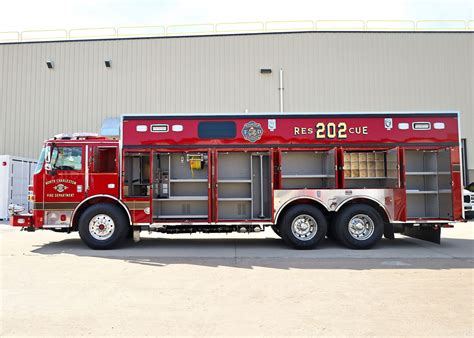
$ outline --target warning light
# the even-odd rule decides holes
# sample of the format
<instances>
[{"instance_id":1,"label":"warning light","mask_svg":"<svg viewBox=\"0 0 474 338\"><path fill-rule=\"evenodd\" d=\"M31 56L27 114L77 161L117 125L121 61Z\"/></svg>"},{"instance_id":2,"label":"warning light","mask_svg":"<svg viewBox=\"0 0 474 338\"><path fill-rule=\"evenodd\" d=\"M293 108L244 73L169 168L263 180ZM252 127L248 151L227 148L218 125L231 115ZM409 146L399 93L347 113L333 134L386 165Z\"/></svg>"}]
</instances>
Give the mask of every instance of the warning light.
<instances>
[{"instance_id":1,"label":"warning light","mask_svg":"<svg viewBox=\"0 0 474 338\"><path fill-rule=\"evenodd\" d=\"M2 166L7 166L7 162L5 161L3 161L2 164Z\"/></svg>"},{"instance_id":2,"label":"warning light","mask_svg":"<svg viewBox=\"0 0 474 338\"><path fill-rule=\"evenodd\" d=\"M61 214L60 219L62 222L65 222L67 218L68 217L64 214Z\"/></svg>"}]
</instances>

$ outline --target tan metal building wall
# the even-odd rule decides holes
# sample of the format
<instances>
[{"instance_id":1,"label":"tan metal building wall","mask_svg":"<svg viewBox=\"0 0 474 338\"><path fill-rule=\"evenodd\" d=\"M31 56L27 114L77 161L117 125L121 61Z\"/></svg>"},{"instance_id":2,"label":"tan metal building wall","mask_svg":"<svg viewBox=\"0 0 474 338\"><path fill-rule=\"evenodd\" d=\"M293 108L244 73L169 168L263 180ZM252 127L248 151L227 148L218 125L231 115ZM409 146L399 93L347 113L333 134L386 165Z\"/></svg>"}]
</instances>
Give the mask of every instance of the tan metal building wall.
<instances>
[{"instance_id":1,"label":"tan metal building wall","mask_svg":"<svg viewBox=\"0 0 474 338\"><path fill-rule=\"evenodd\" d=\"M474 179L474 109L473 105L474 81L474 34L453 32L414 33L344 32L302 32L298 33L150 38L144 39L79 41L0 44L0 153L36 157L44 139L61 132L98 131L104 118L128 113L196 113L279 111L278 70L284 69L284 111L411 111L458 110L462 112L462 134L467 140L468 155L471 180ZM270 68L274 71L269 75L260 74L260 68ZM54 61L54 69L46 68L46 60ZM104 60L111 60L112 68L104 67Z\"/></svg>"}]
</instances>

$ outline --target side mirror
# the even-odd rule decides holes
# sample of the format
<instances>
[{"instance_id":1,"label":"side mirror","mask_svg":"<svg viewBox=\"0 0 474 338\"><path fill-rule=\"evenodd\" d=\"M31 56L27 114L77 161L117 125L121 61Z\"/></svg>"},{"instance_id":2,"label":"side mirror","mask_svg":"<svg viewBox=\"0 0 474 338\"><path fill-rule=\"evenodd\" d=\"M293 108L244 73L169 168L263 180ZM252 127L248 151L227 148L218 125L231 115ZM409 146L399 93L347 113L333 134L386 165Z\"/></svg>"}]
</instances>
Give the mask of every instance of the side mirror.
<instances>
[{"instance_id":1,"label":"side mirror","mask_svg":"<svg viewBox=\"0 0 474 338\"><path fill-rule=\"evenodd\" d=\"M57 170L54 168L53 168L51 163L46 163L45 165L45 169L46 173L53 176L56 175Z\"/></svg>"},{"instance_id":2,"label":"side mirror","mask_svg":"<svg viewBox=\"0 0 474 338\"><path fill-rule=\"evenodd\" d=\"M51 175L55 175L56 173L56 169L53 168L53 164L51 162L52 156L55 146L53 143L51 146L49 146L46 152L45 157L45 169L47 173Z\"/></svg>"}]
</instances>

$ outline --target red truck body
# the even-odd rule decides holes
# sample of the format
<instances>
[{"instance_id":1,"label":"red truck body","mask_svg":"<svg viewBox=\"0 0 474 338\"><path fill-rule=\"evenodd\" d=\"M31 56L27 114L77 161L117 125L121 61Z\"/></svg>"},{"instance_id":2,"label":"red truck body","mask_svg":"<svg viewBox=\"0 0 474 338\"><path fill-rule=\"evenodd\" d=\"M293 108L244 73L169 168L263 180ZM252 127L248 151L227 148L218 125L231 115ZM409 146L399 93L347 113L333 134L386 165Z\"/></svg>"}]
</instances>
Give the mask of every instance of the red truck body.
<instances>
[{"instance_id":1,"label":"red truck body","mask_svg":"<svg viewBox=\"0 0 474 338\"><path fill-rule=\"evenodd\" d=\"M202 231L209 232L260 231L269 225L291 245L304 248L305 241L315 245L316 228L339 239L350 247L363 248L374 244L361 245L381 230L389 238L396 232L423 239L439 242L440 228L463 219L460 153L459 116L457 112L405 113L319 113L191 115L125 115L121 118L120 133L117 138L83 135L54 138L46 141L33 181L32 196L34 207L30 214L14 214L10 225L36 229L49 229L68 232L77 230L90 246L101 248L99 243L110 241L121 222L131 226L128 231L152 230L170 233ZM101 222L90 209L109 204L116 214ZM289 219L289 214L305 208L310 217ZM377 213L374 217L363 217L365 208ZM349 209L355 209L348 225L342 225L350 213ZM87 228L90 232L93 243L87 241Z\"/></svg>"}]
</instances>

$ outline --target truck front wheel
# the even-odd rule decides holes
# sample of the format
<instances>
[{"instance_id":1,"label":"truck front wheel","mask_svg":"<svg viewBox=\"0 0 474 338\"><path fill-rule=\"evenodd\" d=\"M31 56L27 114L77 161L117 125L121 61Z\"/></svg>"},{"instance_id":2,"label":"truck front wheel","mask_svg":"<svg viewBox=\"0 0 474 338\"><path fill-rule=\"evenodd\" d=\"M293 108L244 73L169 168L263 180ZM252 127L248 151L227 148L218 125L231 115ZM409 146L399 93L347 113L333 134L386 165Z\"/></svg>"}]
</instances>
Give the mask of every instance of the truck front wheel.
<instances>
[{"instance_id":1,"label":"truck front wheel","mask_svg":"<svg viewBox=\"0 0 474 338\"><path fill-rule=\"evenodd\" d=\"M115 247L121 243L126 238L128 231L128 225L124 216L123 213L114 206L110 204L96 204L89 207L81 216L79 220L79 235L86 245L93 249L110 249Z\"/></svg>"},{"instance_id":2,"label":"truck front wheel","mask_svg":"<svg viewBox=\"0 0 474 338\"><path fill-rule=\"evenodd\" d=\"M384 228L383 220L379 213L375 209L370 206L362 204L355 204L347 207L338 214L337 213L334 225L335 227L335 234L338 240L347 247L354 249L367 249L373 246L381 239Z\"/></svg>"},{"instance_id":3,"label":"truck front wheel","mask_svg":"<svg viewBox=\"0 0 474 338\"><path fill-rule=\"evenodd\" d=\"M317 208L311 205L301 204L293 207L286 212L281 222L280 233L283 240L290 245L297 249L312 249L325 237L327 230L327 222L323 213Z\"/></svg>"}]
</instances>

